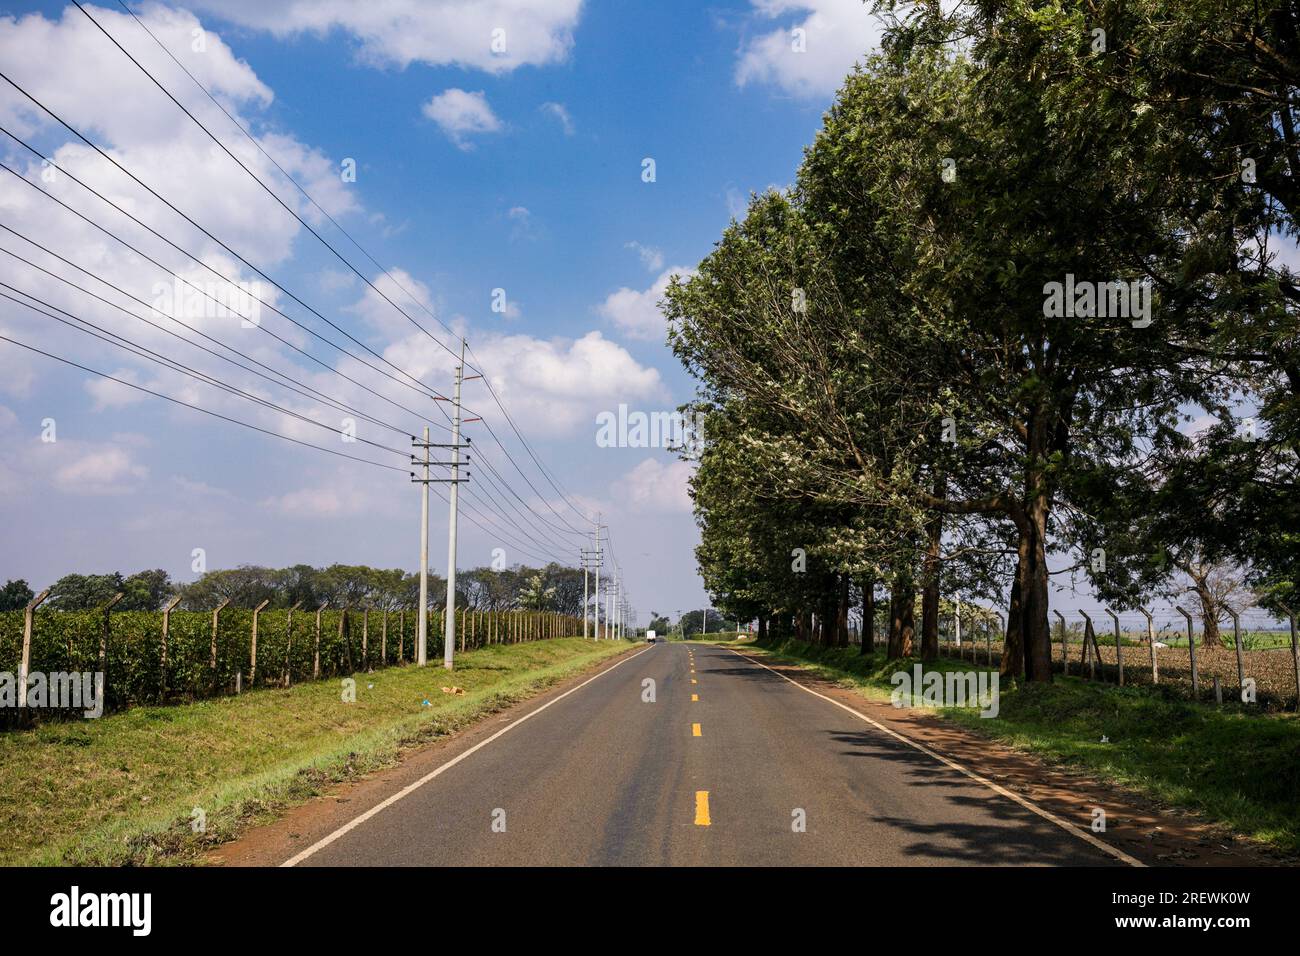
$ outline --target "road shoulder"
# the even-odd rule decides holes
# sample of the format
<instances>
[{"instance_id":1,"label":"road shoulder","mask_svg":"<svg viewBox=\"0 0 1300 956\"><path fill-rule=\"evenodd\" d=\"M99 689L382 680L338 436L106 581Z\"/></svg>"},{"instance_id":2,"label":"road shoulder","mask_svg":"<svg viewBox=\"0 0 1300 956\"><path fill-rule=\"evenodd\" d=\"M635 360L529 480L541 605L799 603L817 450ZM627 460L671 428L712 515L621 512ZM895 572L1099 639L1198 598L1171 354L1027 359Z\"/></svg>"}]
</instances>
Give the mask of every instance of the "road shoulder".
<instances>
[{"instance_id":1,"label":"road shoulder","mask_svg":"<svg viewBox=\"0 0 1300 956\"><path fill-rule=\"evenodd\" d=\"M224 844L205 856L203 863L221 866L278 866L445 764L483 742L506 726L615 666L644 648L635 645L561 680L539 692L486 715L458 731L405 753L397 765L328 788L323 794L289 809L275 820L246 830L238 839Z\"/></svg>"},{"instance_id":2,"label":"road shoulder","mask_svg":"<svg viewBox=\"0 0 1300 956\"><path fill-rule=\"evenodd\" d=\"M1160 807L1142 795L1067 768L1051 766L1040 759L974 733L937 714L920 709L898 708L815 674L797 663L752 646L732 647L720 644L737 654L751 658L796 683L856 711L905 738L947 758L987 780L1018 795L1086 833L1091 832L1096 807L1105 810L1106 831L1096 836L1148 866L1217 867L1286 865L1293 862L1276 850L1258 845L1187 813Z\"/></svg>"}]
</instances>

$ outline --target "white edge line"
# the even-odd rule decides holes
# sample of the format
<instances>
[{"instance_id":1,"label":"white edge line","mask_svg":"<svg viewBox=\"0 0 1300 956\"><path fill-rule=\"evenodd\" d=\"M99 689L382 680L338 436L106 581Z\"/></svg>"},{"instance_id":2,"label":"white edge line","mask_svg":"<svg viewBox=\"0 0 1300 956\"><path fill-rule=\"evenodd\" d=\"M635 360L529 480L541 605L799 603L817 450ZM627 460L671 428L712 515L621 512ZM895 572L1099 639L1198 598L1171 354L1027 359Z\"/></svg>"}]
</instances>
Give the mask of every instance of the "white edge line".
<instances>
[{"instance_id":1,"label":"white edge line","mask_svg":"<svg viewBox=\"0 0 1300 956\"><path fill-rule=\"evenodd\" d=\"M1030 810L1076 837L1094 846L1130 866L1145 868L1145 864L1115 847L1037 805L1028 799L993 782L949 758L928 748L912 739L889 728L857 710L816 691L759 661L729 647L740 657L766 669L797 687L858 717L883 733L904 743Z\"/></svg>"},{"instance_id":2,"label":"white edge line","mask_svg":"<svg viewBox=\"0 0 1300 956\"><path fill-rule=\"evenodd\" d=\"M514 728L625 663L653 648L658 644L654 644L624 658L497 731L489 737L463 752L335 830L323 838L282 863L279 867L293 867L345 835L383 810L394 804Z\"/></svg>"}]
</instances>

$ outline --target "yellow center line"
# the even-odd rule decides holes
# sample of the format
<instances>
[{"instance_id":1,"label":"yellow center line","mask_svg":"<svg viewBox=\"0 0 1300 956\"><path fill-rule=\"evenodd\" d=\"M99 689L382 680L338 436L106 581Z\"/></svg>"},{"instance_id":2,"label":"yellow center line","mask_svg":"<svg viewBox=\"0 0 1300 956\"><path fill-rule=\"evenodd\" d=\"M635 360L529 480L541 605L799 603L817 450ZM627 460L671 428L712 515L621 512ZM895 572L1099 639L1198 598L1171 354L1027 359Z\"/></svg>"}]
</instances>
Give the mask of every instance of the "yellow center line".
<instances>
[{"instance_id":1,"label":"yellow center line","mask_svg":"<svg viewBox=\"0 0 1300 956\"><path fill-rule=\"evenodd\" d=\"M695 825L700 826L711 826L711 821L709 807L709 791L696 791Z\"/></svg>"},{"instance_id":2,"label":"yellow center line","mask_svg":"<svg viewBox=\"0 0 1300 956\"><path fill-rule=\"evenodd\" d=\"M691 683L693 684L697 684L698 682L695 678L691 678Z\"/></svg>"},{"instance_id":3,"label":"yellow center line","mask_svg":"<svg viewBox=\"0 0 1300 956\"><path fill-rule=\"evenodd\" d=\"M692 694L692 702L698 702L699 698L698 694Z\"/></svg>"},{"instance_id":4,"label":"yellow center line","mask_svg":"<svg viewBox=\"0 0 1300 956\"><path fill-rule=\"evenodd\" d=\"M701 724L697 722L692 724L692 733L694 737L702 737Z\"/></svg>"}]
</instances>

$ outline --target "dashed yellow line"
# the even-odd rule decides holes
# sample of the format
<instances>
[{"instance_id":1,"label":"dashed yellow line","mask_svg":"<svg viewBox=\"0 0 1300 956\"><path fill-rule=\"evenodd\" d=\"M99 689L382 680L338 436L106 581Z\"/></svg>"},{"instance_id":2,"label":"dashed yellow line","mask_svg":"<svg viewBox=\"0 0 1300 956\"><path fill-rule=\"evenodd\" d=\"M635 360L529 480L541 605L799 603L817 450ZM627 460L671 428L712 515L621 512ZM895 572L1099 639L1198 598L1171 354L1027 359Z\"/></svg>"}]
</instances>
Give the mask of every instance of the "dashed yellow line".
<instances>
[{"instance_id":1,"label":"dashed yellow line","mask_svg":"<svg viewBox=\"0 0 1300 956\"><path fill-rule=\"evenodd\" d=\"M691 684L697 684L698 682L695 678L691 678Z\"/></svg>"},{"instance_id":2,"label":"dashed yellow line","mask_svg":"<svg viewBox=\"0 0 1300 956\"><path fill-rule=\"evenodd\" d=\"M711 826L711 821L709 807L709 791L696 791L695 825L700 826Z\"/></svg>"},{"instance_id":3,"label":"dashed yellow line","mask_svg":"<svg viewBox=\"0 0 1300 956\"><path fill-rule=\"evenodd\" d=\"M692 724L692 733L693 737L702 737L701 723L696 722Z\"/></svg>"},{"instance_id":4,"label":"dashed yellow line","mask_svg":"<svg viewBox=\"0 0 1300 956\"><path fill-rule=\"evenodd\" d=\"M698 702L699 698L698 694L692 694L692 702Z\"/></svg>"}]
</instances>

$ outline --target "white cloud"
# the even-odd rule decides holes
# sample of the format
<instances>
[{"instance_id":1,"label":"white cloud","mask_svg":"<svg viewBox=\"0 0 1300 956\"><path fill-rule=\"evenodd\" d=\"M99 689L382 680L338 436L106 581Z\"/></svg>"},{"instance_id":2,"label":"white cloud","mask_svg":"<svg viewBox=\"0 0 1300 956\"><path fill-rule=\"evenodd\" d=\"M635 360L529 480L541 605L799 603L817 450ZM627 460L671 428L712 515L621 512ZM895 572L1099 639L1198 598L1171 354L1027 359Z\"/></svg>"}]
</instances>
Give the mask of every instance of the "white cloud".
<instances>
[{"instance_id":1,"label":"white cloud","mask_svg":"<svg viewBox=\"0 0 1300 956\"><path fill-rule=\"evenodd\" d=\"M672 513L690 513L692 505L687 484L694 472L694 463L680 460L674 460L666 463L657 458L647 458L623 476L613 488L616 496L625 497L635 510Z\"/></svg>"},{"instance_id":2,"label":"white cloud","mask_svg":"<svg viewBox=\"0 0 1300 956\"><path fill-rule=\"evenodd\" d=\"M740 220L744 218L748 209L749 198L733 186L727 186L725 193L725 200L730 216L734 219Z\"/></svg>"},{"instance_id":3,"label":"white cloud","mask_svg":"<svg viewBox=\"0 0 1300 956\"><path fill-rule=\"evenodd\" d=\"M636 251L646 269L653 272L663 268L664 258L662 251L656 248L646 246L636 241L626 243L625 247Z\"/></svg>"},{"instance_id":4,"label":"white cloud","mask_svg":"<svg viewBox=\"0 0 1300 956\"><path fill-rule=\"evenodd\" d=\"M189 124L163 94L116 49L86 16L68 4L59 20L48 20L39 14L0 21L0 58L6 73L50 108L93 138L104 137L119 145L164 146L177 138L177 128ZM218 36L207 34L205 52L193 52L190 32L202 26L191 13L154 5L139 15L153 33L228 108L241 106L266 107L274 96L247 64L238 60ZM178 73L176 65L125 13L92 7L93 16L154 76L171 77ZM52 123L38 108L13 91L0 98L0 117L29 132ZM211 128L226 129L229 123L201 91L188 81L168 84L174 95ZM212 144L195 127L206 151Z\"/></svg>"},{"instance_id":5,"label":"white cloud","mask_svg":"<svg viewBox=\"0 0 1300 956\"><path fill-rule=\"evenodd\" d=\"M735 70L735 82L742 87L754 83L769 84L792 96L803 98L832 96L855 64L880 45L882 23L861 0L750 0L757 16L768 21L789 15L790 23L752 38L744 43ZM795 50L801 36L804 48L802 53Z\"/></svg>"},{"instance_id":6,"label":"white cloud","mask_svg":"<svg viewBox=\"0 0 1300 956\"><path fill-rule=\"evenodd\" d=\"M360 299L345 310L360 316L381 340L388 341L406 336L413 328L403 312L425 325L431 324L424 309L436 314L432 294L428 286L416 279L403 269L394 267L372 279L373 287L367 284ZM401 312L390 302L400 306Z\"/></svg>"},{"instance_id":7,"label":"white cloud","mask_svg":"<svg viewBox=\"0 0 1300 956\"><path fill-rule=\"evenodd\" d=\"M528 208L518 204L507 211L506 217L511 224L510 233L510 241L517 241L535 239L537 234L532 214Z\"/></svg>"},{"instance_id":8,"label":"white cloud","mask_svg":"<svg viewBox=\"0 0 1300 956\"><path fill-rule=\"evenodd\" d=\"M8 73L219 238L267 270L292 258L302 226L158 92L84 16L72 7L59 18L0 18L0 56ZM207 334L324 392L375 414L390 415L392 409L325 370L301 364L288 348L309 346L306 334L259 305L262 330L241 324L237 317L181 286L181 296L198 300L198 313L179 306L171 275L111 241L16 178L0 174L0 215L33 239L112 282L165 314L130 308L158 325L154 329L8 257L0 257L0 279L101 326L247 391L334 426L339 415L312 400L271 391L265 379L177 341L173 334L195 341L185 327ZM272 93L211 29L205 33L205 53L191 52L191 31L202 26L192 14L150 5L139 16L253 134L270 154L336 218L359 209L355 191L341 182L336 161L287 133L260 131L260 110L272 102ZM14 305L0 321L4 333L85 365L287 436L319 442L323 431L123 352ZM0 96L0 117L49 145L58 164L197 255L219 275L255 288L253 293L274 307L280 295L205 236L178 226L175 214L15 95ZM177 69L127 15L91 7L96 18L154 73L175 78ZM309 222L320 214L249 141L237 134L224 139L230 150ZM0 348L0 391L23 396L60 368L52 362L5 345ZM229 300L230 286L134 227L129 228L130 241L189 280ZM67 175L41 180L38 160L23 158L14 164L34 184L111 226L123 222L115 212L104 214ZM206 126L229 130L231 124L200 91L183 78L168 87ZM105 380L87 377L84 386L95 410L106 411L144 397ZM0 244L82 285L96 285L79 271L51 262L13 235L4 235ZM149 400L179 425L189 428L202 419L192 412ZM339 369L373 382L353 359L337 359ZM411 329L398 314L404 336Z\"/></svg>"},{"instance_id":9,"label":"white cloud","mask_svg":"<svg viewBox=\"0 0 1300 956\"><path fill-rule=\"evenodd\" d=\"M566 136L574 135L575 125L567 109L563 104L556 102L546 102L540 107L541 111L555 118L560 124Z\"/></svg>"},{"instance_id":10,"label":"white cloud","mask_svg":"<svg viewBox=\"0 0 1300 956\"><path fill-rule=\"evenodd\" d=\"M84 388L93 399L93 409L97 412L113 408L118 408L144 402L149 396L138 390L108 379L93 377L84 381ZM134 384L140 384L140 376L133 369L118 369L109 373L118 379Z\"/></svg>"},{"instance_id":11,"label":"white cloud","mask_svg":"<svg viewBox=\"0 0 1300 956\"><path fill-rule=\"evenodd\" d=\"M0 451L0 482L8 493L16 494L24 490L46 493L52 488L70 495L83 496L116 495L138 491L150 471L134 457L135 450L148 445L143 436L128 434L113 435L109 441L93 442L61 437L55 442L42 442L34 431L27 435L9 433Z\"/></svg>"},{"instance_id":12,"label":"white cloud","mask_svg":"<svg viewBox=\"0 0 1300 956\"><path fill-rule=\"evenodd\" d=\"M468 362L488 375L496 393L524 433L541 438L571 436L589 428L597 412L624 402L667 399L667 393L658 370L640 364L623 348L594 330L577 339L542 339L524 334L479 333L473 336L474 348ZM384 350L386 358L449 395L455 358L424 335L414 333ZM465 405L472 410L492 413L496 406L482 384L467 383Z\"/></svg>"},{"instance_id":13,"label":"white cloud","mask_svg":"<svg viewBox=\"0 0 1300 956\"><path fill-rule=\"evenodd\" d=\"M65 491L82 494L111 494L127 492L131 479L143 479L149 473L145 467L134 462L127 449L110 447L97 450L88 450L74 460L56 470L53 477L55 484Z\"/></svg>"},{"instance_id":14,"label":"white cloud","mask_svg":"<svg viewBox=\"0 0 1300 956\"><path fill-rule=\"evenodd\" d=\"M686 278L694 274L694 270L681 266L673 266L663 272L648 289L640 291L624 287L609 295L598 308L599 313L612 322L632 339L664 342L666 331L666 323L658 304L663 298L672 277L676 274Z\"/></svg>"},{"instance_id":15,"label":"white cloud","mask_svg":"<svg viewBox=\"0 0 1300 956\"><path fill-rule=\"evenodd\" d=\"M424 115L435 122L460 149L467 150L473 147L468 139L470 135L498 132L502 125L488 103L483 91L469 92L455 87L433 97L421 108Z\"/></svg>"},{"instance_id":16,"label":"white cloud","mask_svg":"<svg viewBox=\"0 0 1300 956\"><path fill-rule=\"evenodd\" d=\"M343 463L317 472L311 482L281 495L268 497L260 502L262 508L284 517L319 519L365 515L375 517L410 516L409 506L414 499L406 499L394 494L394 482L401 482L400 488L408 483L403 476L393 475L391 480L376 480L374 471L353 464Z\"/></svg>"},{"instance_id":17,"label":"white cloud","mask_svg":"<svg viewBox=\"0 0 1300 956\"><path fill-rule=\"evenodd\" d=\"M337 29L359 41L358 58L369 65L405 67L415 61L435 66L454 65L501 74L525 65L541 65L562 61L569 55L583 0L307 0L190 0L190 6L209 11L228 21L283 36L307 33L324 36Z\"/></svg>"}]
</instances>

